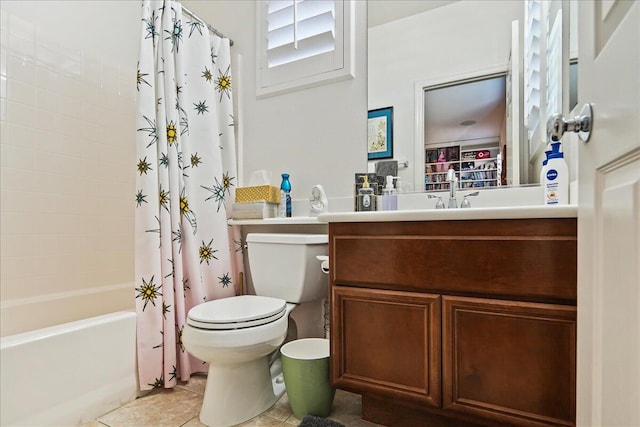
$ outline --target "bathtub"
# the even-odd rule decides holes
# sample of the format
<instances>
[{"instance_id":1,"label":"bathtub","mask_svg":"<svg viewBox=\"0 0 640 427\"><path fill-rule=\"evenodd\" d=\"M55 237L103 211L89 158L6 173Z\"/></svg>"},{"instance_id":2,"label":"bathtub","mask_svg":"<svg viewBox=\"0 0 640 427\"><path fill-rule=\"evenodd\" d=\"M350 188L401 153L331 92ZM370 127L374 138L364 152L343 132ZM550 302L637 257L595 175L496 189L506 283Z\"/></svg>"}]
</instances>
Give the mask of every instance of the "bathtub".
<instances>
[{"instance_id":1,"label":"bathtub","mask_svg":"<svg viewBox=\"0 0 640 427\"><path fill-rule=\"evenodd\" d=\"M0 426L69 426L78 425L91 420L135 398L137 386L136 377L135 344L136 314L132 312L118 312L6 337L0 338Z\"/></svg>"}]
</instances>

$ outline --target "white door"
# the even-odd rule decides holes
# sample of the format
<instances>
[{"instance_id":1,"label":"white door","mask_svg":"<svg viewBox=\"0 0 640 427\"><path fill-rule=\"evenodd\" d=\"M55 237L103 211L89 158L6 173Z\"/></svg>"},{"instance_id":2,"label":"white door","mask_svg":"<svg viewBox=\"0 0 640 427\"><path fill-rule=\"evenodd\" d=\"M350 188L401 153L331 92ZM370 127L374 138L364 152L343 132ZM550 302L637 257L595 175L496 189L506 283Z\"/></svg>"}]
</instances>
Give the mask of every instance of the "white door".
<instances>
[{"instance_id":1,"label":"white door","mask_svg":"<svg viewBox=\"0 0 640 427\"><path fill-rule=\"evenodd\" d=\"M579 142L578 290L577 426L640 426L640 3L636 0L579 1L579 105L592 102L594 115L591 139L588 143Z\"/></svg>"}]
</instances>

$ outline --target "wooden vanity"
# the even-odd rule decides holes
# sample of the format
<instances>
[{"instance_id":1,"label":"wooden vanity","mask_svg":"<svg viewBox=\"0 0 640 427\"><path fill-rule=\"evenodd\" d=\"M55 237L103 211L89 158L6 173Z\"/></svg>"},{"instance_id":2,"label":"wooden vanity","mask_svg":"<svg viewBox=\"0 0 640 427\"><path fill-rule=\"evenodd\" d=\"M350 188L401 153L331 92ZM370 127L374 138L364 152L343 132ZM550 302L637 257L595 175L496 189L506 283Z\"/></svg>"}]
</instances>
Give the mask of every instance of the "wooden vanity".
<instances>
[{"instance_id":1,"label":"wooden vanity","mask_svg":"<svg viewBox=\"0 0 640 427\"><path fill-rule=\"evenodd\" d=\"M383 216L381 221L360 217L359 221L329 221L331 348L331 379L333 386L362 394L362 415L365 420L389 426L575 426L576 378L577 222L575 217L398 221Z\"/></svg>"}]
</instances>

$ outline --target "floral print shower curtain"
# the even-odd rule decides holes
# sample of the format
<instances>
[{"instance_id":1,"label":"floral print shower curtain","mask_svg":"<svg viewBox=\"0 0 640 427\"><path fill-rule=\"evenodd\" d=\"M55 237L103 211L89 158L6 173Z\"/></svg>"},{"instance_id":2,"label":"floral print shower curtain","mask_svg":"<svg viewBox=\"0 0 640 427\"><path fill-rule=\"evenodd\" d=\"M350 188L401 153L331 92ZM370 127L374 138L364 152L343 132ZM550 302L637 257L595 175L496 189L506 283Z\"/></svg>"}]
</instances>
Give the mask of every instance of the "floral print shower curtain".
<instances>
[{"instance_id":1,"label":"floral print shower curtain","mask_svg":"<svg viewBox=\"0 0 640 427\"><path fill-rule=\"evenodd\" d=\"M181 339L188 311L192 306L211 300L235 295L242 267L241 243L237 231L227 225L228 203L233 200L236 165L229 40L210 33L206 25L183 14L180 3L169 0L144 0L142 6L142 32L137 78L137 164L135 230L135 295L138 318L137 335L139 383L142 390L175 386L178 380L187 380L193 372L206 372L207 366L187 353Z\"/></svg>"}]
</instances>

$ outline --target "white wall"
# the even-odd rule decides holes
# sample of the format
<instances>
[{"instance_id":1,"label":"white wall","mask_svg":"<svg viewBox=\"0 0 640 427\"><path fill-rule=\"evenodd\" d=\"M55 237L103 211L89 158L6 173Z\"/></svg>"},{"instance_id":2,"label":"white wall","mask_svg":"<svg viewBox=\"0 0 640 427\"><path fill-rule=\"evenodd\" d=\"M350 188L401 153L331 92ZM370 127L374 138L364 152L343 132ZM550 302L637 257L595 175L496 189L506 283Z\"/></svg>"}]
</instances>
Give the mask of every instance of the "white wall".
<instances>
[{"instance_id":1,"label":"white wall","mask_svg":"<svg viewBox=\"0 0 640 427\"><path fill-rule=\"evenodd\" d=\"M368 72L369 79L368 105L370 109L394 106L394 159L399 160L410 160L410 169L400 169L399 173L405 182L414 182L414 168L420 159L415 159L414 114L414 83L420 81L442 83L456 80L463 76L486 70L502 68L506 71L511 39L511 22L516 19L523 19L523 0L469 0L457 2L419 14L374 27L369 29Z\"/></svg>"},{"instance_id":2,"label":"white wall","mask_svg":"<svg viewBox=\"0 0 640 427\"><path fill-rule=\"evenodd\" d=\"M1 233L0 268L1 332L3 336L134 307L133 232L135 165L135 81L140 29L140 2L134 1L4 1L0 2L1 21L0 120L1 137L0 193Z\"/></svg>"},{"instance_id":3,"label":"white wall","mask_svg":"<svg viewBox=\"0 0 640 427\"><path fill-rule=\"evenodd\" d=\"M329 198L352 196L354 173L366 171L367 166L366 155L366 2L356 1L355 60L355 79L348 80L263 99L256 99L256 7L254 1L221 0L208 2L192 0L186 0L185 4L193 11L208 21L234 41L232 55L242 55L241 69L235 62L234 90L242 110L238 122L243 139L243 156L241 160L244 172L242 177L246 185L252 171L262 169L272 172L272 185L280 186L280 173L286 172L291 175L292 195L293 199L308 199L313 185L322 184ZM306 209L302 212L293 212L294 216L309 215Z\"/></svg>"}]
</instances>

